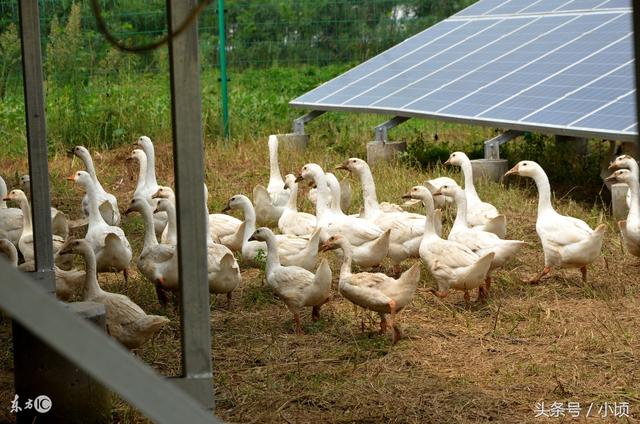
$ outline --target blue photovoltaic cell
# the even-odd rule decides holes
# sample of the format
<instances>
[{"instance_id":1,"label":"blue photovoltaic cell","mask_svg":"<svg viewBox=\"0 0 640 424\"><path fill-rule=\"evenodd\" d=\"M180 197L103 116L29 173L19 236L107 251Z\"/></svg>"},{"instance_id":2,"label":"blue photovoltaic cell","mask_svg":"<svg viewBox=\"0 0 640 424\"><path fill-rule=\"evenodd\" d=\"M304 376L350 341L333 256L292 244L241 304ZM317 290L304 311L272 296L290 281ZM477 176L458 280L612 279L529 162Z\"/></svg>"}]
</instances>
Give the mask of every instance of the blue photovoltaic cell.
<instances>
[{"instance_id":1,"label":"blue photovoltaic cell","mask_svg":"<svg viewBox=\"0 0 640 424\"><path fill-rule=\"evenodd\" d=\"M637 132L630 0L481 0L450 18L439 23L292 101L291 105L319 110L345 110L413 116L438 117L505 127L553 131L562 127L562 133L634 140Z\"/></svg>"}]
</instances>

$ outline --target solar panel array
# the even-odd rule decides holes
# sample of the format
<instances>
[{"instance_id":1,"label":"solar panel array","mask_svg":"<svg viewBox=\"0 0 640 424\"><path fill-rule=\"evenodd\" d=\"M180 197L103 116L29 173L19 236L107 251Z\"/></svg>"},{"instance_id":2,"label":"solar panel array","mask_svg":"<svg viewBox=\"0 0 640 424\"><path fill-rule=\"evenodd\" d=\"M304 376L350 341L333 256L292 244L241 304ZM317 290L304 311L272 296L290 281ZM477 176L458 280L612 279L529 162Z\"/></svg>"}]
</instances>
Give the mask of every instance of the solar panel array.
<instances>
[{"instance_id":1,"label":"solar panel array","mask_svg":"<svg viewBox=\"0 0 640 424\"><path fill-rule=\"evenodd\" d=\"M481 0L450 18L435 25L292 101L290 105L316 110L342 110L445 119L507 128L634 141L637 137L631 4L629 0Z\"/></svg>"}]
</instances>

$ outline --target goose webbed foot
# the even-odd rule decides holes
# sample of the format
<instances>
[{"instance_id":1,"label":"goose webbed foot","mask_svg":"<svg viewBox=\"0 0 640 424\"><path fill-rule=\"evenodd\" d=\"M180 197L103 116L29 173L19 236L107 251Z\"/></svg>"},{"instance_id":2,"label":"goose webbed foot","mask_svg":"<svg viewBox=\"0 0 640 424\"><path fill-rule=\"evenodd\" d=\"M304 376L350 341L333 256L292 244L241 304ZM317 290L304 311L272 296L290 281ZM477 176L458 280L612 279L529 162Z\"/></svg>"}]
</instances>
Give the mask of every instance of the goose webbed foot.
<instances>
[{"instance_id":1,"label":"goose webbed foot","mask_svg":"<svg viewBox=\"0 0 640 424\"><path fill-rule=\"evenodd\" d=\"M318 321L320 318L320 310L321 306L313 306L312 309L312 321Z\"/></svg>"},{"instance_id":2,"label":"goose webbed foot","mask_svg":"<svg viewBox=\"0 0 640 424\"><path fill-rule=\"evenodd\" d=\"M296 312L295 314L294 312L295 331L296 335L302 335L303 333L300 319L300 315L299 312Z\"/></svg>"},{"instance_id":3,"label":"goose webbed foot","mask_svg":"<svg viewBox=\"0 0 640 424\"><path fill-rule=\"evenodd\" d=\"M582 275L582 279L585 284L587 281L587 269L586 265L581 267L580 266L580 270Z\"/></svg>"},{"instance_id":4,"label":"goose webbed foot","mask_svg":"<svg viewBox=\"0 0 640 424\"><path fill-rule=\"evenodd\" d=\"M437 297L442 299L447 297L449 293L448 291L443 291L432 289L428 290L434 295Z\"/></svg>"},{"instance_id":5,"label":"goose webbed foot","mask_svg":"<svg viewBox=\"0 0 640 424\"><path fill-rule=\"evenodd\" d=\"M166 308L168 301L166 293L159 282L155 285L156 294L160 304L163 309L167 309Z\"/></svg>"},{"instance_id":6,"label":"goose webbed foot","mask_svg":"<svg viewBox=\"0 0 640 424\"><path fill-rule=\"evenodd\" d=\"M380 324L380 329L379 334L382 335L386 333L387 329L387 321L385 313L380 315L381 319Z\"/></svg>"},{"instance_id":7,"label":"goose webbed foot","mask_svg":"<svg viewBox=\"0 0 640 424\"><path fill-rule=\"evenodd\" d=\"M486 301L488 297L488 290L485 285L482 285L478 287L478 296L476 300L476 302L482 303L486 303Z\"/></svg>"},{"instance_id":8,"label":"goose webbed foot","mask_svg":"<svg viewBox=\"0 0 640 424\"><path fill-rule=\"evenodd\" d=\"M401 339L403 335L401 330L398 325L394 323L393 327L392 325L393 331L393 344L395 344Z\"/></svg>"},{"instance_id":9,"label":"goose webbed foot","mask_svg":"<svg viewBox=\"0 0 640 424\"><path fill-rule=\"evenodd\" d=\"M538 285L541 281L543 277L547 275L551 271L551 267L545 266L541 272L535 277L534 278L527 281L525 281L529 284L534 285Z\"/></svg>"}]
</instances>

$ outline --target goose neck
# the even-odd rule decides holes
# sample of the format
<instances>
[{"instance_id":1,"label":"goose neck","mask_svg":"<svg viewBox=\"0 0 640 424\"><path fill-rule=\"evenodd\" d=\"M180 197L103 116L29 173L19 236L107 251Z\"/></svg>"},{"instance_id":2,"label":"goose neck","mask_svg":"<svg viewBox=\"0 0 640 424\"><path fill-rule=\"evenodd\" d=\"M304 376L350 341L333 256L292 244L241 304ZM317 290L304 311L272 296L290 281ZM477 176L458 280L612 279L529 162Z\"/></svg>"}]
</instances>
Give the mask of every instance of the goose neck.
<instances>
[{"instance_id":1,"label":"goose neck","mask_svg":"<svg viewBox=\"0 0 640 424\"><path fill-rule=\"evenodd\" d=\"M89 207L89 228L95 227L97 225L107 225L99 210L99 208L96 193L96 188L92 181L90 181L83 185L87 195Z\"/></svg>"},{"instance_id":2,"label":"goose neck","mask_svg":"<svg viewBox=\"0 0 640 424\"><path fill-rule=\"evenodd\" d=\"M423 239L432 238L436 237L439 238L435 230L434 217L434 204L432 196L429 194L425 194L421 199L425 206L425 229Z\"/></svg>"},{"instance_id":3,"label":"goose neck","mask_svg":"<svg viewBox=\"0 0 640 424\"><path fill-rule=\"evenodd\" d=\"M138 160L139 158L138 164L139 162L139 171L137 181L136 189L136 193L137 193L144 188L145 184L147 169L147 162L146 155L139 155Z\"/></svg>"},{"instance_id":4,"label":"goose neck","mask_svg":"<svg viewBox=\"0 0 640 424\"><path fill-rule=\"evenodd\" d=\"M630 206L628 214L629 217L635 217L636 219L640 219L640 184L634 176L628 183L630 194Z\"/></svg>"},{"instance_id":5,"label":"goose neck","mask_svg":"<svg viewBox=\"0 0 640 424\"><path fill-rule=\"evenodd\" d=\"M473 176L473 172L471 162L467 157L466 159L462 161L461 167L463 172L464 178L464 191L466 195L468 203L472 203L479 202L480 200L474 185Z\"/></svg>"},{"instance_id":6,"label":"goose neck","mask_svg":"<svg viewBox=\"0 0 640 424\"><path fill-rule=\"evenodd\" d=\"M81 158L85 166L87 172L90 176L93 182L96 186L97 188L101 188L101 186L97 178L97 177L93 161L91 156L87 153L88 154L83 154L82 153Z\"/></svg>"},{"instance_id":7,"label":"goose neck","mask_svg":"<svg viewBox=\"0 0 640 424\"><path fill-rule=\"evenodd\" d=\"M153 145L149 144L145 144L144 149L145 154L147 158L146 171L146 179L145 184L150 187L157 187L157 183L155 169L155 153Z\"/></svg>"},{"instance_id":8,"label":"goose neck","mask_svg":"<svg viewBox=\"0 0 640 424\"><path fill-rule=\"evenodd\" d=\"M95 255L92 249L88 246L84 246L82 251L85 262L86 271L85 274L85 292L84 294L85 300L95 298L103 292L101 288L98 283L96 271L96 260Z\"/></svg>"},{"instance_id":9,"label":"goose neck","mask_svg":"<svg viewBox=\"0 0 640 424\"><path fill-rule=\"evenodd\" d=\"M242 209L243 211L245 224L243 242L247 243L252 234L255 232L256 222L256 216L254 207L248 199L244 199L242 203Z\"/></svg>"},{"instance_id":10,"label":"goose neck","mask_svg":"<svg viewBox=\"0 0 640 424\"><path fill-rule=\"evenodd\" d=\"M23 217L23 234L32 234L32 221L31 208L28 199L24 196L19 198L18 203L22 211Z\"/></svg>"},{"instance_id":11,"label":"goose neck","mask_svg":"<svg viewBox=\"0 0 640 424\"><path fill-rule=\"evenodd\" d=\"M352 263L353 249L351 245L346 241L342 241L340 245L343 252L343 262L340 269L340 280L344 279L351 275L352 271Z\"/></svg>"},{"instance_id":12,"label":"goose neck","mask_svg":"<svg viewBox=\"0 0 640 424\"><path fill-rule=\"evenodd\" d=\"M549 211L554 211L551 201L551 193L550 184L547 175L542 171L538 171L533 177L535 184L536 184L539 196L538 203L538 215L542 214Z\"/></svg>"},{"instance_id":13,"label":"goose neck","mask_svg":"<svg viewBox=\"0 0 640 424\"><path fill-rule=\"evenodd\" d=\"M281 266L279 258L277 242L275 235L271 233L266 237L265 241L267 248L266 270L267 274L271 272L274 269Z\"/></svg>"},{"instance_id":14,"label":"goose neck","mask_svg":"<svg viewBox=\"0 0 640 424\"><path fill-rule=\"evenodd\" d=\"M269 150L270 172L270 181L282 181L282 177L281 177L278 159L278 142L277 137L273 136L269 137L268 144Z\"/></svg>"},{"instance_id":15,"label":"goose neck","mask_svg":"<svg viewBox=\"0 0 640 424\"><path fill-rule=\"evenodd\" d=\"M169 202L166 202L167 204L165 208L167 215L168 220L167 227L167 240L171 240L173 244L177 242L177 223L175 206Z\"/></svg>"},{"instance_id":16,"label":"goose neck","mask_svg":"<svg viewBox=\"0 0 640 424\"><path fill-rule=\"evenodd\" d=\"M322 171L318 171L313 173L313 179L317 189L316 214L318 220L325 218L328 210L328 197L329 193L325 175Z\"/></svg>"},{"instance_id":17,"label":"goose neck","mask_svg":"<svg viewBox=\"0 0 640 424\"><path fill-rule=\"evenodd\" d=\"M140 208L140 212L143 218L145 232L143 245L144 249L148 249L159 244L158 243L155 233L153 218L153 213L146 200L144 202L140 202L144 205Z\"/></svg>"},{"instance_id":18,"label":"goose neck","mask_svg":"<svg viewBox=\"0 0 640 424\"><path fill-rule=\"evenodd\" d=\"M364 208L365 218L370 218L377 213L380 212L380 207L377 198L375 183L370 169L369 167L365 167L359 171L363 192L364 204Z\"/></svg>"},{"instance_id":19,"label":"goose neck","mask_svg":"<svg viewBox=\"0 0 640 424\"><path fill-rule=\"evenodd\" d=\"M330 209L333 214L340 216L346 216L342 210L340 202L341 200L341 191L339 183L334 175L329 176L325 176L326 180L327 180L331 195Z\"/></svg>"},{"instance_id":20,"label":"goose neck","mask_svg":"<svg viewBox=\"0 0 640 424\"><path fill-rule=\"evenodd\" d=\"M290 191L290 195L287 201L286 207L291 210L293 211L297 211L297 202L298 184L296 183L292 183L288 185Z\"/></svg>"},{"instance_id":21,"label":"goose neck","mask_svg":"<svg viewBox=\"0 0 640 424\"><path fill-rule=\"evenodd\" d=\"M1 176L0 178L0 208L7 208L6 202L2 199L7 195L7 187L5 182L3 178Z\"/></svg>"},{"instance_id":22,"label":"goose neck","mask_svg":"<svg viewBox=\"0 0 640 424\"><path fill-rule=\"evenodd\" d=\"M453 229L461 229L468 228L467 217L467 205L466 196L463 190L457 190L454 199L456 203L456 217L453 224Z\"/></svg>"}]
</instances>

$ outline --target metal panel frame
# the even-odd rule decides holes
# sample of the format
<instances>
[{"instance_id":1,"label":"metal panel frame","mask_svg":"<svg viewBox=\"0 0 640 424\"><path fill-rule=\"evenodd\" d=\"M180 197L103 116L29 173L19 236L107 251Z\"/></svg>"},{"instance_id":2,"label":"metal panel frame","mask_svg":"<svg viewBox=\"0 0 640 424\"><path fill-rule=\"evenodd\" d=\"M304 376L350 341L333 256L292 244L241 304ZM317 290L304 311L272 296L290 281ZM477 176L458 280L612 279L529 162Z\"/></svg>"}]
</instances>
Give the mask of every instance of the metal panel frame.
<instances>
[{"instance_id":1,"label":"metal panel frame","mask_svg":"<svg viewBox=\"0 0 640 424\"><path fill-rule=\"evenodd\" d=\"M557 125L543 125L531 124L514 121L494 119L470 118L466 116L449 114L442 114L411 110L399 110L391 108L374 108L352 107L340 105L326 105L298 103L291 102L291 106L297 108L330 111L334 111L366 113L442 120L444 121L500 128L534 132L584 137L595 138L600 138L630 142L638 142L638 134L634 133L623 133L600 130L589 128L577 128L579 127L568 128Z\"/></svg>"},{"instance_id":2,"label":"metal panel frame","mask_svg":"<svg viewBox=\"0 0 640 424\"><path fill-rule=\"evenodd\" d=\"M9 314L16 321L77 365L94 378L117 393L154 421L160 423L214 423L219 421L190 396L161 377L150 367L142 362L93 324L80 318L51 296L41 289L37 283L10 265L3 257L0 262L0 308Z\"/></svg>"},{"instance_id":3,"label":"metal panel frame","mask_svg":"<svg viewBox=\"0 0 640 424\"><path fill-rule=\"evenodd\" d=\"M13 317L14 331L29 331L58 351L100 382L112 389L156 422L165 423L185 422L202 423L219 422L210 411L214 407L211 350L210 315L206 249L206 220L204 192L204 166L201 121L197 23L170 41L172 112L179 239L178 244L181 286L181 310L183 375L172 382L167 381L105 334L68 310L54 298L55 288L51 226L45 115L38 4L38 0L20 0L20 22L30 174L32 183L32 208L36 265L36 271L30 279L4 261L0 262L0 308ZM170 32L183 23L196 5L195 1L167 0ZM20 356L17 348L13 355Z\"/></svg>"},{"instance_id":4,"label":"metal panel frame","mask_svg":"<svg viewBox=\"0 0 640 424\"><path fill-rule=\"evenodd\" d=\"M204 193L204 148L202 140L200 79L199 70L197 20L184 33L171 39L169 45L171 86L173 146L179 257L179 277L181 292L182 374L181 379L175 379L176 383L208 409L214 409L211 347L210 310L210 296L208 288L208 269L206 235L206 213ZM196 0L167 0L169 32L174 32L196 6Z\"/></svg>"},{"instance_id":5,"label":"metal panel frame","mask_svg":"<svg viewBox=\"0 0 640 424\"><path fill-rule=\"evenodd\" d=\"M55 293L55 286L51 219L50 206L48 162L45 113L44 92L42 85L43 77L40 37L38 2L31 0L21 0L19 1L24 94L30 179L31 183L31 207L34 238L35 272L39 274L38 279L41 283L43 288L50 293Z\"/></svg>"},{"instance_id":6,"label":"metal panel frame","mask_svg":"<svg viewBox=\"0 0 640 424\"><path fill-rule=\"evenodd\" d=\"M627 40L630 34L623 36L579 60L569 64L546 78L520 90L517 94L486 108L479 113L467 114L455 111L447 112L447 108L459 103L464 102L466 98L532 64L592 33L599 28L621 18L629 16L630 10L626 8L592 9L552 12L540 14L478 15L483 18L490 19L498 23L507 18L520 19L525 17L550 16L585 16L589 14L608 14L604 22L579 34L567 41L494 80L482 85L461 97L428 111L419 108L413 108L412 104L425 97L462 78L457 78L438 88L431 90L423 96L415 98L402 106L387 106L378 104L385 98L392 96L393 93L379 99L371 99L368 104L348 104L354 99L367 93L386 83L395 84L391 81L403 72L386 77L381 81L373 77L381 69L396 64L407 56L443 36L439 35L422 46L413 49L407 53L403 53L378 67L360 71L352 81L348 81L328 94L323 92L317 96L317 100L309 101L302 100L312 91L289 102L292 107L316 110L373 113L405 117L417 117L518 130L582 137L603 138L637 143L638 135L633 124L623 129L597 128L579 125L581 119L593 114L588 113L566 125L538 122L534 120L495 118L482 116L515 96L525 93L527 89L534 87L554 76L570 71L578 64L611 46ZM349 98L345 100L339 97L334 101L329 97L357 83L363 84L362 81L369 77L373 79L371 87L364 87L359 92L349 93ZM605 76L597 76L559 99L564 99L603 78ZM477 20L478 16L456 16L446 21L471 22ZM538 108L539 112L557 103L558 99L550 98L545 106ZM445 35L463 28L459 26L445 33ZM411 64L410 69L424 62L421 58L417 64ZM606 98L607 105L614 104L619 98L611 102ZM536 39L559 28L555 27ZM625 63L611 72L629 65ZM331 83L342 76L338 76L325 84ZM501 34L496 40L504 38L507 34ZM487 65L483 62L476 70ZM393 92L406 89L406 85ZM429 78L430 74L417 80ZM496 8L506 3L502 2ZM467 39L473 36L463 36ZM532 112L526 116L533 116ZM563 5L570 4L566 1ZM387 53L383 52L380 57Z\"/></svg>"}]
</instances>

